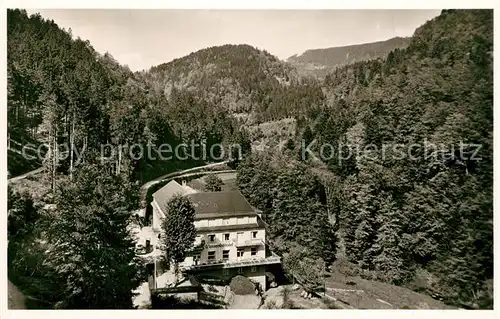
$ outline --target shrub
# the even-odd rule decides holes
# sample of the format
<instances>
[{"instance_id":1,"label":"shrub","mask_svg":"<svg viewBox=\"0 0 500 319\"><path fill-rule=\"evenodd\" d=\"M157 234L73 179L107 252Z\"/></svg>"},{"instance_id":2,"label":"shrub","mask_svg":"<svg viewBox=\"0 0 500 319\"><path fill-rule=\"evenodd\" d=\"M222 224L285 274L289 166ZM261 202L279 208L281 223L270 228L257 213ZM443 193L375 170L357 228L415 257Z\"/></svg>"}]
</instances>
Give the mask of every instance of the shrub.
<instances>
[{"instance_id":1,"label":"shrub","mask_svg":"<svg viewBox=\"0 0 500 319\"><path fill-rule=\"evenodd\" d=\"M205 190L208 192L219 192L222 190L223 182L220 177L212 173L208 174L205 178Z\"/></svg>"},{"instance_id":2,"label":"shrub","mask_svg":"<svg viewBox=\"0 0 500 319\"><path fill-rule=\"evenodd\" d=\"M243 295L254 294L255 289L255 285L252 282L252 281L247 278L243 276L238 275L233 278L230 283L230 287L232 292L237 295Z\"/></svg>"},{"instance_id":3,"label":"shrub","mask_svg":"<svg viewBox=\"0 0 500 319\"><path fill-rule=\"evenodd\" d=\"M332 273L333 272L337 272L341 274L349 277L353 277L358 276L362 274L362 269L357 265L349 261L344 257L345 258L338 258L333 264L331 268Z\"/></svg>"},{"instance_id":4,"label":"shrub","mask_svg":"<svg viewBox=\"0 0 500 319\"><path fill-rule=\"evenodd\" d=\"M328 309L343 309L337 305L334 301L328 298L323 298L322 300L325 305Z\"/></svg>"},{"instance_id":5,"label":"shrub","mask_svg":"<svg viewBox=\"0 0 500 319\"><path fill-rule=\"evenodd\" d=\"M294 308L294 304L292 300L290 298L290 292L291 294L289 287L286 286L284 287L283 288L282 294L283 298L283 302L282 309L292 309Z\"/></svg>"},{"instance_id":6,"label":"shrub","mask_svg":"<svg viewBox=\"0 0 500 319\"><path fill-rule=\"evenodd\" d=\"M266 303L264 308L267 309L279 309L279 307L277 305L275 300L272 300L267 303Z\"/></svg>"}]
</instances>

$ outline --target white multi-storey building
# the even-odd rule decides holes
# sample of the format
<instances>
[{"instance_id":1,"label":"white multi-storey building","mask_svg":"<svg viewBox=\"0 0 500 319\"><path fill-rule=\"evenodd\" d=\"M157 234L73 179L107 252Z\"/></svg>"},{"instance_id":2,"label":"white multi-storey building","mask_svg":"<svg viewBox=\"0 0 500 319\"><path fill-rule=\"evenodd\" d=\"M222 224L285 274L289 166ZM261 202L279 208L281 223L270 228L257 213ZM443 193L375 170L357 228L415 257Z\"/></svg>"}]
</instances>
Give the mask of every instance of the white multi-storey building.
<instances>
[{"instance_id":1,"label":"white multi-storey building","mask_svg":"<svg viewBox=\"0 0 500 319\"><path fill-rule=\"evenodd\" d=\"M225 192L197 192L184 184L180 185L176 181L172 181L153 194L153 230L159 234L161 230L161 220L168 213L166 209L168 200L175 194L181 194L189 198L195 208L195 224L197 235L194 246L179 268L184 272L224 279L228 279L238 274L243 275L260 284L263 289L267 289L265 272L268 265L280 263L280 258L270 253L266 246L266 234L264 225L259 212L251 206L241 193L237 191Z\"/></svg>"}]
</instances>

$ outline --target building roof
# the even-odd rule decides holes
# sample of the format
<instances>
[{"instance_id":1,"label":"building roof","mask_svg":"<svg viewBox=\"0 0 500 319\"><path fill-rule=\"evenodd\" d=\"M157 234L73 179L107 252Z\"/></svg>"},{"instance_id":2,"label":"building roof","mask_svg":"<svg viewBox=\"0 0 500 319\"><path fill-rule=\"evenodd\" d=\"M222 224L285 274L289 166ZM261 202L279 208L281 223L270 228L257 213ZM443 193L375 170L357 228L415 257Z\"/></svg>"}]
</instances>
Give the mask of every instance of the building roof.
<instances>
[{"instance_id":1,"label":"building roof","mask_svg":"<svg viewBox=\"0 0 500 319\"><path fill-rule=\"evenodd\" d=\"M174 195L178 194L186 196L192 201L196 214L195 219L215 218L222 217L245 216L250 216L257 215L258 211L250 205L243 195L238 191L212 192L198 192L186 185L182 185L172 180L153 194L154 199L164 214L168 202Z\"/></svg>"},{"instance_id":2,"label":"building roof","mask_svg":"<svg viewBox=\"0 0 500 319\"><path fill-rule=\"evenodd\" d=\"M186 191L181 185L174 180L173 180L168 183L162 187L153 194L153 198L157 200L158 201L167 201L177 193L184 194Z\"/></svg>"},{"instance_id":3,"label":"building roof","mask_svg":"<svg viewBox=\"0 0 500 319\"><path fill-rule=\"evenodd\" d=\"M197 191L186 185L182 185L178 183L174 180L172 180L154 193L153 194L153 198L162 210L166 209L168 201L176 194L185 195L197 192Z\"/></svg>"},{"instance_id":4,"label":"building roof","mask_svg":"<svg viewBox=\"0 0 500 319\"><path fill-rule=\"evenodd\" d=\"M193 193L188 195L188 197L192 202L195 208L196 214L196 219L241 216L249 216L257 214L254 208L253 208L239 191L227 191L225 192L213 192Z\"/></svg>"}]
</instances>

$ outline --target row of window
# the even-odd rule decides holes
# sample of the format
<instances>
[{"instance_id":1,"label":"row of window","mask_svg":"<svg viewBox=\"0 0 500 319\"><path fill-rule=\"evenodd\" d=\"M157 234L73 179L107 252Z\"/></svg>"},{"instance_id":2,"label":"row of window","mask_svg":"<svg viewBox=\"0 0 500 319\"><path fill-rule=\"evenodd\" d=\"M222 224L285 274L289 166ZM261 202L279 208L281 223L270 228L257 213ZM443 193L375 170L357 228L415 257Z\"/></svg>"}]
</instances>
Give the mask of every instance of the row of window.
<instances>
[{"instance_id":1,"label":"row of window","mask_svg":"<svg viewBox=\"0 0 500 319\"><path fill-rule=\"evenodd\" d=\"M199 226L204 227L209 226L232 225L240 224L241 225L245 224L254 223L256 222L256 217L239 217L241 218L231 217L233 218L214 219L206 220L198 222L197 226Z\"/></svg>"},{"instance_id":2,"label":"row of window","mask_svg":"<svg viewBox=\"0 0 500 319\"><path fill-rule=\"evenodd\" d=\"M216 258L216 251L214 250L210 251L208 251L208 255L207 259L210 260L215 260ZM222 258L225 260L229 259L229 256L230 250L223 250L222 253ZM243 257L245 252L243 248L238 248L237 251L237 256L238 258ZM250 252L251 256L253 256L257 255L257 249L256 247L252 247Z\"/></svg>"},{"instance_id":3,"label":"row of window","mask_svg":"<svg viewBox=\"0 0 500 319\"><path fill-rule=\"evenodd\" d=\"M210 242L214 242L216 237L216 235L214 234L209 234L208 237ZM224 236L223 237L224 241L229 241L230 239L230 233L226 233L222 235ZM258 231L253 231L252 234L252 238L257 238ZM241 233L236 233L239 235L237 236L242 236L244 234L242 231Z\"/></svg>"}]
</instances>

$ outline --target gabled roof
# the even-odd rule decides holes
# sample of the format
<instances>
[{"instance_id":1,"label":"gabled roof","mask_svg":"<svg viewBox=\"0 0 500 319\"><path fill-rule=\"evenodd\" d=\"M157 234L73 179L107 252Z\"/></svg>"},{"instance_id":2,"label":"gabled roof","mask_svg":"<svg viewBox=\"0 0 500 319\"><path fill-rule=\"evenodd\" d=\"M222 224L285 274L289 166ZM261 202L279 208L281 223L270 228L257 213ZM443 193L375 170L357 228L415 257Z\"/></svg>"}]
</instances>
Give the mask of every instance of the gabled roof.
<instances>
[{"instance_id":1,"label":"gabled roof","mask_svg":"<svg viewBox=\"0 0 500 319\"><path fill-rule=\"evenodd\" d=\"M164 202L166 202L176 194L183 194L183 195L187 192L185 191L187 190L174 180L172 180L157 191L153 194L153 198L159 203Z\"/></svg>"},{"instance_id":2,"label":"gabled roof","mask_svg":"<svg viewBox=\"0 0 500 319\"><path fill-rule=\"evenodd\" d=\"M195 190L187 186L181 185L174 180L172 180L157 191L153 195L153 200L157 203L164 213L168 202L173 196L177 194L184 195L197 192Z\"/></svg>"},{"instance_id":3,"label":"gabled roof","mask_svg":"<svg viewBox=\"0 0 500 319\"><path fill-rule=\"evenodd\" d=\"M257 214L254 208L253 208L239 191L227 191L225 192L211 192L195 193L187 195L195 207L196 215L195 219L241 216L252 216Z\"/></svg>"},{"instance_id":4,"label":"gabled roof","mask_svg":"<svg viewBox=\"0 0 500 319\"><path fill-rule=\"evenodd\" d=\"M216 218L222 217L245 216L252 216L257 215L258 211L252 207L239 191L213 192L197 192L193 189L189 187L181 185L175 181L172 180L153 194L154 200L165 214L168 201L176 194L187 196L193 204L196 214L195 219Z\"/></svg>"}]
</instances>

